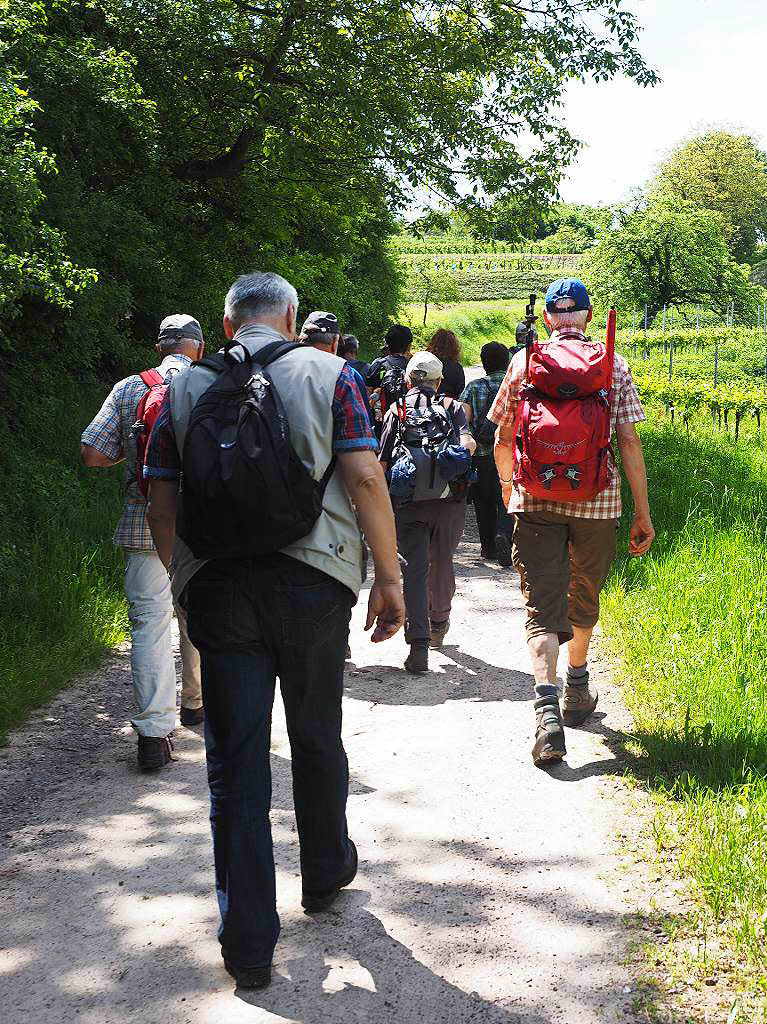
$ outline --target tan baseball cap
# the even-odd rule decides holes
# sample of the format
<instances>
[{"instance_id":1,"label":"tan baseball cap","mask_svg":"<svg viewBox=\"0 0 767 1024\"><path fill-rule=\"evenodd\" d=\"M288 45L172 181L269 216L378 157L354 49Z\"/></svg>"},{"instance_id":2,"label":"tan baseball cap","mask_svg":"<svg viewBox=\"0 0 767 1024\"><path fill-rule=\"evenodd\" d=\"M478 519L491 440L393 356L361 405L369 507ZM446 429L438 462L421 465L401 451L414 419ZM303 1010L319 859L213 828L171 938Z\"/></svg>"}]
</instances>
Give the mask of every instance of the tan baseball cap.
<instances>
[{"instance_id":1,"label":"tan baseball cap","mask_svg":"<svg viewBox=\"0 0 767 1024\"><path fill-rule=\"evenodd\" d=\"M423 381L439 381L443 375L443 364L435 355L427 351L421 351L412 356L406 367L405 374L412 382Z\"/></svg>"}]
</instances>

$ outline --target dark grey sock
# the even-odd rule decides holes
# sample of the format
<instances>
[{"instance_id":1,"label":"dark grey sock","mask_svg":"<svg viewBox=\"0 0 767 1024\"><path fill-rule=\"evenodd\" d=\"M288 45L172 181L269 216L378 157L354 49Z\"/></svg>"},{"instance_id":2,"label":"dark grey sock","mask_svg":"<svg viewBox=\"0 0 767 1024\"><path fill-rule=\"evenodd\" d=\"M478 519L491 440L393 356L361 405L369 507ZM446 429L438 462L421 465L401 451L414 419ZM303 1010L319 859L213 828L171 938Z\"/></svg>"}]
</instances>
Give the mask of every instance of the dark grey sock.
<instances>
[{"instance_id":1,"label":"dark grey sock","mask_svg":"<svg viewBox=\"0 0 767 1024\"><path fill-rule=\"evenodd\" d=\"M547 697L558 697L558 689L556 685L547 683L548 684L535 684L534 690L536 697L540 698Z\"/></svg>"},{"instance_id":2,"label":"dark grey sock","mask_svg":"<svg viewBox=\"0 0 767 1024\"><path fill-rule=\"evenodd\" d=\"M579 681L587 681L589 673L587 664L580 666L572 666L568 665L567 676L568 681L575 683Z\"/></svg>"}]
</instances>

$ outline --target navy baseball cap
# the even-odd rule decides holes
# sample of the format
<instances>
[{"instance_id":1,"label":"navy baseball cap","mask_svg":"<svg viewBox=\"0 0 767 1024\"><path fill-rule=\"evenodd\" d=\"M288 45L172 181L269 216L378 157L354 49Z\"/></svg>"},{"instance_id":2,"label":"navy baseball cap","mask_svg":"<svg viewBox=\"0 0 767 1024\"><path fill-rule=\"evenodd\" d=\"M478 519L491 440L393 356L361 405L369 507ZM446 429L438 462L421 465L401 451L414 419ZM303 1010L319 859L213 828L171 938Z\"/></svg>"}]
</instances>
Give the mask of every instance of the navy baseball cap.
<instances>
[{"instance_id":1,"label":"navy baseball cap","mask_svg":"<svg viewBox=\"0 0 767 1024\"><path fill-rule=\"evenodd\" d=\"M568 311L583 311L591 309L591 304L587 289L581 280L573 278L555 280L548 288L545 298L545 307L548 312L561 312L565 310L557 309L558 300L567 299L574 300L575 304Z\"/></svg>"}]
</instances>

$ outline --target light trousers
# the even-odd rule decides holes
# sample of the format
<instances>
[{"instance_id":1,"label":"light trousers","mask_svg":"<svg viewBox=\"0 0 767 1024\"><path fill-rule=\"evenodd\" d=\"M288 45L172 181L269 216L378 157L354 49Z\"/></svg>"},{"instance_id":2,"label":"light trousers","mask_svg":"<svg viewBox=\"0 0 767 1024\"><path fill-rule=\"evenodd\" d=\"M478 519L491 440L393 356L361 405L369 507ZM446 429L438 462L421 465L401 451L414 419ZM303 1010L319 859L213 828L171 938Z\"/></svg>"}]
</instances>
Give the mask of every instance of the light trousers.
<instances>
[{"instance_id":1,"label":"light trousers","mask_svg":"<svg viewBox=\"0 0 767 1024\"><path fill-rule=\"evenodd\" d=\"M126 550L125 592L129 607L129 618L132 629L131 667L136 713L132 719L132 725L140 735L151 737L165 737L176 727L176 677L171 630L173 606L170 583L166 570L155 551ZM201 706L199 657L188 639L183 612L179 617L182 660L182 705L193 708Z\"/></svg>"}]
</instances>

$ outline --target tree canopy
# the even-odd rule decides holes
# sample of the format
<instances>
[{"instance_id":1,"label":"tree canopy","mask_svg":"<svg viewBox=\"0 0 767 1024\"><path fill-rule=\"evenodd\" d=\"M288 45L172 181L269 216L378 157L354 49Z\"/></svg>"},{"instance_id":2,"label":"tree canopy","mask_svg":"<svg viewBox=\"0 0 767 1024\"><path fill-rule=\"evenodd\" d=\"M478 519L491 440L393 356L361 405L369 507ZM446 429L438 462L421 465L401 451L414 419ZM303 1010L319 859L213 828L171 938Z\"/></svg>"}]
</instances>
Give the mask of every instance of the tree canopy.
<instances>
[{"instance_id":1,"label":"tree canopy","mask_svg":"<svg viewBox=\"0 0 767 1024\"><path fill-rule=\"evenodd\" d=\"M737 264L729 252L724 221L719 213L697 208L690 203L656 200L643 209L623 214L620 226L604 235L589 255L585 273L600 299L626 309L641 309L647 304L650 321L665 304L681 307L699 304L723 313L734 303L736 313L754 317L758 301L762 301L762 290L749 282L748 269Z\"/></svg>"},{"instance_id":2,"label":"tree canopy","mask_svg":"<svg viewBox=\"0 0 767 1024\"><path fill-rule=\"evenodd\" d=\"M363 336L375 333L396 309L400 279L385 245L396 211L425 189L468 208L485 204L488 196L513 192L531 197L551 195L562 171L561 153L574 154L577 145L557 117L556 104L568 79L625 74L646 85L656 81L637 50L638 22L622 0L530 0L525 5L487 0L124 0L16 0L0 8L0 40L3 60L0 108L0 166L6 174L0 197L0 257L4 300L0 316L10 361L41 362L55 335L73 367L97 367L129 353L133 340L149 340L161 316L180 307L198 316L211 334L217 330L222 294L234 275L250 267L281 270L297 285L303 304L335 309L345 325ZM532 150L518 146L520 136L537 140ZM35 322L33 337L19 325Z\"/></svg>"},{"instance_id":3,"label":"tree canopy","mask_svg":"<svg viewBox=\"0 0 767 1024\"><path fill-rule=\"evenodd\" d=\"M739 263L750 262L759 243L767 239L767 156L748 135L733 135L727 131L717 130L695 137L677 146L661 166L650 195L676 203L685 202L720 214L731 253Z\"/></svg>"}]
</instances>

